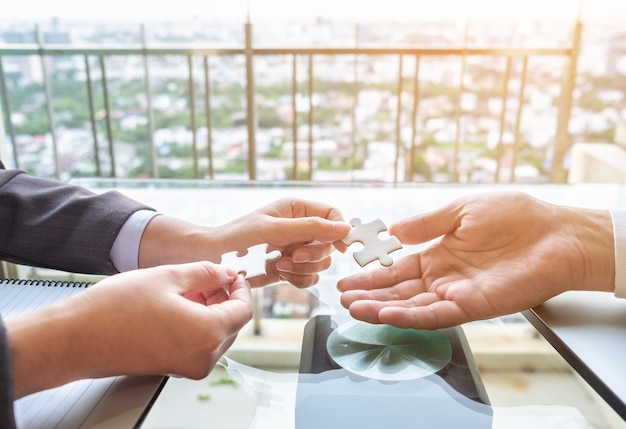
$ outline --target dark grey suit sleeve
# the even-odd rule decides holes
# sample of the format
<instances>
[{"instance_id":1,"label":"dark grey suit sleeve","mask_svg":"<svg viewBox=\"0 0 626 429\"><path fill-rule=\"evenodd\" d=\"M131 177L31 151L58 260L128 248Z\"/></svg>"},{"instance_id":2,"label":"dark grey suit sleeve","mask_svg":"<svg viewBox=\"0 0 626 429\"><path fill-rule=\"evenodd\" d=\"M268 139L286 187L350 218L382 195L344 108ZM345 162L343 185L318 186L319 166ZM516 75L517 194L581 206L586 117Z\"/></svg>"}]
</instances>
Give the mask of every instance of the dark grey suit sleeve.
<instances>
[{"instance_id":1,"label":"dark grey suit sleeve","mask_svg":"<svg viewBox=\"0 0 626 429\"><path fill-rule=\"evenodd\" d=\"M26 265L50 268L79 273L100 274L114 274L116 270L110 259L110 250L119 231L131 214L138 210L150 208L115 191L97 194L84 188L53 180L37 178L18 170L0 170L0 260Z\"/></svg>"}]
</instances>

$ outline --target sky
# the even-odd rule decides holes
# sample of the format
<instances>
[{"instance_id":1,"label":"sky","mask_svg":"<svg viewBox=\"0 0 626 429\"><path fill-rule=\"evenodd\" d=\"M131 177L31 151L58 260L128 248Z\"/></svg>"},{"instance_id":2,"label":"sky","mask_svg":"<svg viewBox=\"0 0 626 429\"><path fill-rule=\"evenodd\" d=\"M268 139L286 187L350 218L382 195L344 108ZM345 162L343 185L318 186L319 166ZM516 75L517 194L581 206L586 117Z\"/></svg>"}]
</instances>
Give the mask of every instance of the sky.
<instances>
[{"instance_id":1,"label":"sky","mask_svg":"<svg viewBox=\"0 0 626 429\"><path fill-rule=\"evenodd\" d=\"M622 0L381 0L377 1L363 0L154 0L117 0L95 1L61 0L19 0L2 9L2 17L39 21L55 16L66 19L91 19L148 21L172 18L187 19L194 16L207 20L233 19L239 21L245 20L249 12L252 21L315 17L339 18L357 21L367 21L377 19L416 20L428 20L446 18L455 20L484 18L499 19L532 19L541 18L571 21L580 14L585 20L626 19L626 1Z\"/></svg>"}]
</instances>

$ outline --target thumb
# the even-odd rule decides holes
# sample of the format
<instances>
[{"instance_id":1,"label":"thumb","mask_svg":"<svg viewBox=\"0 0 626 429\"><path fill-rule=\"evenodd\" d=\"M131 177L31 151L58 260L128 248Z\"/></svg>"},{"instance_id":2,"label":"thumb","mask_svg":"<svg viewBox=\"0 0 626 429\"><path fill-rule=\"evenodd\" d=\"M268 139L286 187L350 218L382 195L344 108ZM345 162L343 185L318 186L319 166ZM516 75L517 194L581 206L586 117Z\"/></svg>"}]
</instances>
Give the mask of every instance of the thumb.
<instances>
[{"instance_id":1,"label":"thumb","mask_svg":"<svg viewBox=\"0 0 626 429\"><path fill-rule=\"evenodd\" d=\"M176 265L163 266L162 268L168 271L164 275L167 279L169 284L174 285L179 294L184 294L204 292L223 288L233 283L237 277L237 272L231 268L229 268L206 261L188 263Z\"/></svg>"},{"instance_id":2,"label":"thumb","mask_svg":"<svg viewBox=\"0 0 626 429\"><path fill-rule=\"evenodd\" d=\"M454 232L460 224L459 210L458 205L452 203L443 207L425 214L418 215L404 219L389 226L389 234L396 236L403 244L417 244L424 243L446 234Z\"/></svg>"}]
</instances>

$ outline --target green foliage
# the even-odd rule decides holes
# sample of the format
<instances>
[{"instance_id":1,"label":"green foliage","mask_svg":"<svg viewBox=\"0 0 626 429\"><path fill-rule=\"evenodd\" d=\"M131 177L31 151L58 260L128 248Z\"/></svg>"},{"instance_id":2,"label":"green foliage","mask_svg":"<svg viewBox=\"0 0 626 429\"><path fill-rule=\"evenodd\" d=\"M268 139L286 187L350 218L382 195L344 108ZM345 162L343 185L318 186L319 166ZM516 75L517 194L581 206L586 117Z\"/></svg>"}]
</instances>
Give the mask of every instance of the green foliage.
<instances>
[{"instance_id":1,"label":"green foliage","mask_svg":"<svg viewBox=\"0 0 626 429\"><path fill-rule=\"evenodd\" d=\"M257 116L258 124L260 128L271 128L284 127L288 125L282 120L278 117L275 110L267 107L258 107L257 110Z\"/></svg>"},{"instance_id":2,"label":"green foliage","mask_svg":"<svg viewBox=\"0 0 626 429\"><path fill-rule=\"evenodd\" d=\"M279 143L272 143L267 153L263 154L262 155L263 158L274 159L282 159L284 156L283 145Z\"/></svg>"},{"instance_id":3,"label":"green foliage","mask_svg":"<svg viewBox=\"0 0 626 429\"><path fill-rule=\"evenodd\" d=\"M181 112L154 110L153 114L155 125L155 129L163 128L167 128L177 126L189 126L190 122L190 115L186 112Z\"/></svg>"},{"instance_id":4,"label":"green foliage","mask_svg":"<svg viewBox=\"0 0 626 429\"><path fill-rule=\"evenodd\" d=\"M349 158L341 158L338 163L336 158L328 156L319 156L315 158L317 162L317 168L320 170L333 171L341 171L350 170L351 167Z\"/></svg>"},{"instance_id":5,"label":"green foliage","mask_svg":"<svg viewBox=\"0 0 626 429\"><path fill-rule=\"evenodd\" d=\"M339 112L331 106L319 106L314 109L314 122L317 124L323 124L328 125L337 124L337 119L341 116L341 112ZM345 112L342 114L346 114L349 112Z\"/></svg>"},{"instance_id":6,"label":"green foliage","mask_svg":"<svg viewBox=\"0 0 626 429\"><path fill-rule=\"evenodd\" d=\"M232 160L225 164L225 168L215 168L215 172L232 173L243 173L247 172L248 166L247 160L243 159L238 159L236 160Z\"/></svg>"},{"instance_id":7,"label":"green foliage","mask_svg":"<svg viewBox=\"0 0 626 429\"><path fill-rule=\"evenodd\" d=\"M115 136L116 140L125 142L138 143L140 142L145 143L149 141L149 135L147 127L143 126L132 129L126 130L121 130L117 124L116 122L112 127L114 136Z\"/></svg>"},{"instance_id":8,"label":"green foliage","mask_svg":"<svg viewBox=\"0 0 626 429\"><path fill-rule=\"evenodd\" d=\"M599 99L596 91L585 91L577 101L578 106L586 110L597 112L601 111L607 106Z\"/></svg>"},{"instance_id":9,"label":"green foliage","mask_svg":"<svg viewBox=\"0 0 626 429\"><path fill-rule=\"evenodd\" d=\"M237 386L237 382L234 379L230 378L228 374L224 375L218 379L212 380L210 383L211 386L224 385L228 385Z\"/></svg>"},{"instance_id":10,"label":"green foliage","mask_svg":"<svg viewBox=\"0 0 626 429\"><path fill-rule=\"evenodd\" d=\"M35 112L30 115L28 120L27 120L22 124L15 126L16 133L20 134L37 135L42 135L48 132L49 126L47 118L44 112Z\"/></svg>"},{"instance_id":11,"label":"green foliage","mask_svg":"<svg viewBox=\"0 0 626 429\"><path fill-rule=\"evenodd\" d=\"M414 173L423 177L427 181L431 180L432 176L432 172L430 166L426 161L422 153L416 153L415 157L413 160L413 168ZM411 178L408 179L411 180Z\"/></svg>"},{"instance_id":12,"label":"green foliage","mask_svg":"<svg viewBox=\"0 0 626 429\"><path fill-rule=\"evenodd\" d=\"M297 181L304 181L309 180L309 172L308 168L299 168L297 172L297 177L294 179ZM294 167L290 166L285 168L285 177L289 180L293 180L293 168Z\"/></svg>"}]
</instances>

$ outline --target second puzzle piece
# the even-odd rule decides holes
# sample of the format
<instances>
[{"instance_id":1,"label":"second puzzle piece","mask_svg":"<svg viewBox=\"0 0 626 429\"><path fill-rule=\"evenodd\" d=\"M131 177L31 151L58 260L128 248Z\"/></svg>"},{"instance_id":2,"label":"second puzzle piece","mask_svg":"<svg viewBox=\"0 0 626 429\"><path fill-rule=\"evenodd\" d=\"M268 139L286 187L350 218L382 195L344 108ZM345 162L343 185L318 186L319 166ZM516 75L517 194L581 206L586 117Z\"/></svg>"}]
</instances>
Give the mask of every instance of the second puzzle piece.
<instances>
[{"instance_id":1,"label":"second puzzle piece","mask_svg":"<svg viewBox=\"0 0 626 429\"><path fill-rule=\"evenodd\" d=\"M248 248L246 254L240 256L238 252L236 251L225 253L221 256L221 264L235 269L239 272L245 273L245 278L248 279L266 274L266 262L276 260L281 257L281 251L275 250L267 253L268 244L260 244Z\"/></svg>"},{"instance_id":2,"label":"second puzzle piece","mask_svg":"<svg viewBox=\"0 0 626 429\"><path fill-rule=\"evenodd\" d=\"M364 248L354 253L354 257L358 264L362 267L375 260L378 259L381 265L385 266L389 266L393 264L393 260L388 254L402 248L400 241L394 236L383 239L378 236L378 234L387 230L386 226L379 218L373 221L365 224L358 218L352 218L350 224L354 227L346 237L341 241L348 246L355 242L359 242L363 244Z\"/></svg>"}]
</instances>

